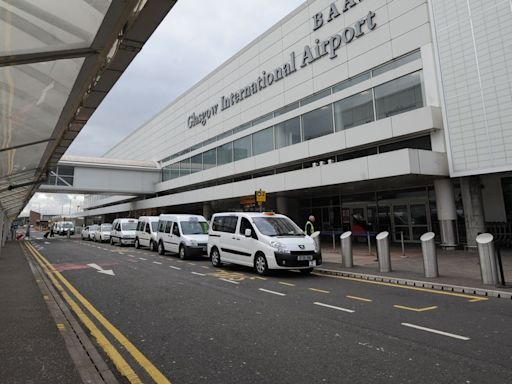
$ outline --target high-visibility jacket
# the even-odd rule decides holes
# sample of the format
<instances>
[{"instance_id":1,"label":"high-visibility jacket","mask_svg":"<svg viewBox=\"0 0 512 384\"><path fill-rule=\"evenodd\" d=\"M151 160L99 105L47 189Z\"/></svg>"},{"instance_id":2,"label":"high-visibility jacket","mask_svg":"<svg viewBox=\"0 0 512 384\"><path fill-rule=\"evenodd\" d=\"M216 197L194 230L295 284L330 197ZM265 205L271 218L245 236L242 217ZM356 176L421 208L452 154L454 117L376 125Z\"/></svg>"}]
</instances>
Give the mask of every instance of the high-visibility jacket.
<instances>
[{"instance_id":1,"label":"high-visibility jacket","mask_svg":"<svg viewBox=\"0 0 512 384\"><path fill-rule=\"evenodd\" d=\"M312 222L308 220L305 226L305 231L304 231L306 235L311 235L315 232L313 223Z\"/></svg>"}]
</instances>

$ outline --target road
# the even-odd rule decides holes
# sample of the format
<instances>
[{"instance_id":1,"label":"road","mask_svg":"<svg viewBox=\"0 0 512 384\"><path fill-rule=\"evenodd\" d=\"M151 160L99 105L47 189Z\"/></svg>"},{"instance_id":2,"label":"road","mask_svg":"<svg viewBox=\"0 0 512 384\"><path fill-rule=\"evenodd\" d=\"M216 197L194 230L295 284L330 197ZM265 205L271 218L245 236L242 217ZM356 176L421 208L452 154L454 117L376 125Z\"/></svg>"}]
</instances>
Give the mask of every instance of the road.
<instances>
[{"instance_id":1,"label":"road","mask_svg":"<svg viewBox=\"0 0 512 384\"><path fill-rule=\"evenodd\" d=\"M207 259L181 260L171 255L161 256L148 250L58 238L33 240L34 252L42 255L63 277L80 294L148 361L139 361L129 353L131 349L115 338L103 322L95 318L94 323L102 329L144 383L158 382L153 373L158 371L172 383L402 383L512 383L512 303L507 300L473 296L318 275L304 276L295 272L281 272L262 278L249 269L232 266L215 269ZM91 309L83 306L91 318Z\"/></svg>"}]
</instances>

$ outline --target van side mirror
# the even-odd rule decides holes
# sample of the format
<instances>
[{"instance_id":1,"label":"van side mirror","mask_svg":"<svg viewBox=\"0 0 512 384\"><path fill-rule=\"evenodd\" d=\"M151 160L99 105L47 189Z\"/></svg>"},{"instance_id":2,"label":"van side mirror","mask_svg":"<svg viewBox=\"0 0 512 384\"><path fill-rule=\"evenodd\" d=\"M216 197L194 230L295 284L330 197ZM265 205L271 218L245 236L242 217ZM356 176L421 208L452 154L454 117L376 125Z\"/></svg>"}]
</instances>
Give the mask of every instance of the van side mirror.
<instances>
[{"instance_id":1,"label":"van side mirror","mask_svg":"<svg viewBox=\"0 0 512 384\"><path fill-rule=\"evenodd\" d=\"M252 230L248 228L249 229L245 229L245 234L244 232L245 237L251 237L252 235Z\"/></svg>"}]
</instances>

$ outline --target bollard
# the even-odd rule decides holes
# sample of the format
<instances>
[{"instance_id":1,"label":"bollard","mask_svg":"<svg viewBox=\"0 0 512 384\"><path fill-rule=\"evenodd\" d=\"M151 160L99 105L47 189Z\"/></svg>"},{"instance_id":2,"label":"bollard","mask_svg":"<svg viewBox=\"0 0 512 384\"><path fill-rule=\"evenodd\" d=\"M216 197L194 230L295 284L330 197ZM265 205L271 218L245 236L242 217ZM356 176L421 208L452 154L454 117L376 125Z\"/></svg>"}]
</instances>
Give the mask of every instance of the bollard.
<instances>
[{"instance_id":1,"label":"bollard","mask_svg":"<svg viewBox=\"0 0 512 384\"><path fill-rule=\"evenodd\" d=\"M431 232L427 232L420 237L421 242L422 246L422 250L424 266L424 271L425 277L434 278L439 277L437 258L436 248L435 241L435 233Z\"/></svg>"},{"instance_id":2,"label":"bollard","mask_svg":"<svg viewBox=\"0 0 512 384\"><path fill-rule=\"evenodd\" d=\"M311 237L315 242L316 252L319 253L321 252L320 239L320 231L315 231L311 236Z\"/></svg>"},{"instance_id":3,"label":"bollard","mask_svg":"<svg viewBox=\"0 0 512 384\"><path fill-rule=\"evenodd\" d=\"M377 248L377 252L379 267L379 272L391 272L390 250L389 241L389 232L385 231L380 233L376 236Z\"/></svg>"},{"instance_id":4,"label":"bollard","mask_svg":"<svg viewBox=\"0 0 512 384\"><path fill-rule=\"evenodd\" d=\"M478 250L480 263L481 275L483 284L490 285L498 285L498 275L496 263L495 249L494 244L494 239L492 235L488 233L478 235L476 239Z\"/></svg>"},{"instance_id":5,"label":"bollard","mask_svg":"<svg viewBox=\"0 0 512 384\"><path fill-rule=\"evenodd\" d=\"M341 247L342 261L342 265L346 268L353 268L353 264L352 241L352 232L348 231L340 235Z\"/></svg>"}]
</instances>

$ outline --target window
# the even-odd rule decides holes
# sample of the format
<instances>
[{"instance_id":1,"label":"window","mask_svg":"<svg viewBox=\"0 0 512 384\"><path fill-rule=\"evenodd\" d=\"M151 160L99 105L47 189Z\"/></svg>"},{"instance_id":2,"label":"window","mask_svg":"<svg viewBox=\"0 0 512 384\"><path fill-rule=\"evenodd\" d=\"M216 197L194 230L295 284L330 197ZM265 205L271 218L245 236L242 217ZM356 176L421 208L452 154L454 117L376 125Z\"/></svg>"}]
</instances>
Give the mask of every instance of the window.
<instances>
[{"instance_id":1,"label":"window","mask_svg":"<svg viewBox=\"0 0 512 384\"><path fill-rule=\"evenodd\" d=\"M203 168L204 170L216 167L217 163L217 159L216 150L215 148L213 149L203 153Z\"/></svg>"},{"instance_id":2,"label":"window","mask_svg":"<svg viewBox=\"0 0 512 384\"><path fill-rule=\"evenodd\" d=\"M270 151L274 150L274 138L273 127L268 128L253 134L252 136L253 154L254 156Z\"/></svg>"},{"instance_id":3,"label":"window","mask_svg":"<svg viewBox=\"0 0 512 384\"><path fill-rule=\"evenodd\" d=\"M377 147L372 147L374 148L370 148L357 151L354 151L338 155L337 160L338 162L345 161L358 158L369 156L377 154Z\"/></svg>"},{"instance_id":4,"label":"window","mask_svg":"<svg viewBox=\"0 0 512 384\"><path fill-rule=\"evenodd\" d=\"M233 144L234 143L230 142L221 146L217 147L217 162L218 166L230 163L233 161Z\"/></svg>"},{"instance_id":5,"label":"window","mask_svg":"<svg viewBox=\"0 0 512 384\"><path fill-rule=\"evenodd\" d=\"M143 224L143 222L139 222L137 226L137 231L143 231L144 222Z\"/></svg>"},{"instance_id":6,"label":"window","mask_svg":"<svg viewBox=\"0 0 512 384\"><path fill-rule=\"evenodd\" d=\"M173 224L172 233L174 236L178 236L179 238L180 234L180 231L178 225L178 223L176 222Z\"/></svg>"},{"instance_id":7,"label":"window","mask_svg":"<svg viewBox=\"0 0 512 384\"><path fill-rule=\"evenodd\" d=\"M256 234L251 224L247 218L242 217L241 220L240 224L240 228L239 233L244 236L245 236L245 233L246 229L250 229L251 231L251 237L257 239L258 239Z\"/></svg>"},{"instance_id":8,"label":"window","mask_svg":"<svg viewBox=\"0 0 512 384\"><path fill-rule=\"evenodd\" d=\"M157 228L159 224L159 222L154 221L156 222L151 222L151 228L153 232L157 232Z\"/></svg>"},{"instance_id":9,"label":"window","mask_svg":"<svg viewBox=\"0 0 512 384\"><path fill-rule=\"evenodd\" d=\"M254 222L259 231L263 234L269 236L292 236L304 237L304 232L295 224L289 219L285 217L255 217Z\"/></svg>"},{"instance_id":10,"label":"window","mask_svg":"<svg viewBox=\"0 0 512 384\"><path fill-rule=\"evenodd\" d=\"M422 72L419 71L388 82L375 88L375 94L377 113L377 118L380 119L392 116L412 110L423 107Z\"/></svg>"},{"instance_id":11,"label":"window","mask_svg":"<svg viewBox=\"0 0 512 384\"><path fill-rule=\"evenodd\" d=\"M164 221L159 221L158 224L158 232L159 232L163 233L165 229L166 222Z\"/></svg>"},{"instance_id":12,"label":"window","mask_svg":"<svg viewBox=\"0 0 512 384\"><path fill-rule=\"evenodd\" d=\"M185 159L180 162L180 176L190 175L191 171L190 163L191 159L189 158Z\"/></svg>"},{"instance_id":13,"label":"window","mask_svg":"<svg viewBox=\"0 0 512 384\"><path fill-rule=\"evenodd\" d=\"M237 140L233 142L234 148L234 161L235 161L247 158L251 156L252 156L251 143L251 136L247 136Z\"/></svg>"},{"instance_id":14,"label":"window","mask_svg":"<svg viewBox=\"0 0 512 384\"><path fill-rule=\"evenodd\" d=\"M239 133L240 132L251 127L251 122L247 122L247 123L241 125L233 129L233 134Z\"/></svg>"},{"instance_id":15,"label":"window","mask_svg":"<svg viewBox=\"0 0 512 384\"><path fill-rule=\"evenodd\" d=\"M165 233L170 233L171 231L172 221L167 221L165 227Z\"/></svg>"},{"instance_id":16,"label":"window","mask_svg":"<svg viewBox=\"0 0 512 384\"><path fill-rule=\"evenodd\" d=\"M191 173L195 173L201 171L203 168L203 154L201 153L191 158L191 162L190 167Z\"/></svg>"},{"instance_id":17,"label":"window","mask_svg":"<svg viewBox=\"0 0 512 384\"><path fill-rule=\"evenodd\" d=\"M173 179L178 178L180 174L179 171L179 163L175 163L164 167L162 171L162 175L163 181L165 181Z\"/></svg>"},{"instance_id":18,"label":"window","mask_svg":"<svg viewBox=\"0 0 512 384\"><path fill-rule=\"evenodd\" d=\"M290 104L274 112L274 116L277 117L279 116L287 113L300 107L299 101L294 103Z\"/></svg>"},{"instance_id":19,"label":"window","mask_svg":"<svg viewBox=\"0 0 512 384\"><path fill-rule=\"evenodd\" d=\"M415 52L411 53L394 60L379 67L373 70L373 75L374 77L384 73L400 67L416 60L421 59L421 54L419 50Z\"/></svg>"},{"instance_id":20,"label":"window","mask_svg":"<svg viewBox=\"0 0 512 384\"><path fill-rule=\"evenodd\" d=\"M252 126L254 126L260 124L273 118L274 116L274 114L273 113L269 113L256 119L252 121Z\"/></svg>"},{"instance_id":21,"label":"window","mask_svg":"<svg viewBox=\"0 0 512 384\"><path fill-rule=\"evenodd\" d=\"M216 216L213 221L212 228L213 231L225 232L230 233L235 233L237 224L238 218L237 216Z\"/></svg>"},{"instance_id":22,"label":"window","mask_svg":"<svg viewBox=\"0 0 512 384\"><path fill-rule=\"evenodd\" d=\"M151 228L150 223L147 223L145 228L145 232L149 234L151 234Z\"/></svg>"},{"instance_id":23,"label":"window","mask_svg":"<svg viewBox=\"0 0 512 384\"><path fill-rule=\"evenodd\" d=\"M276 146L278 149L298 143L301 141L300 126L300 118L298 117L293 119L288 120L275 126Z\"/></svg>"},{"instance_id":24,"label":"window","mask_svg":"<svg viewBox=\"0 0 512 384\"><path fill-rule=\"evenodd\" d=\"M138 223L134 221L129 221L131 222L123 223L122 222L121 227L123 231L135 231Z\"/></svg>"},{"instance_id":25,"label":"window","mask_svg":"<svg viewBox=\"0 0 512 384\"><path fill-rule=\"evenodd\" d=\"M208 223L205 221L194 220L190 220L188 221L181 221L181 228L184 235L191 235L208 234L208 230L209 228Z\"/></svg>"},{"instance_id":26,"label":"window","mask_svg":"<svg viewBox=\"0 0 512 384\"><path fill-rule=\"evenodd\" d=\"M330 95L331 93L331 89L329 88L324 90L307 97L300 101L300 106L304 106L313 102L321 99Z\"/></svg>"},{"instance_id":27,"label":"window","mask_svg":"<svg viewBox=\"0 0 512 384\"><path fill-rule=\"evenodd\" d=\"M371 76L370 72L366 72L346 80L336 85L332 88L333 92L334 93L342 91L362 82L370 79L372 77Z\"/></svg>"},{"instance_id":28,"label":"window","mask_svg":"<svg viewBox=\"0 0 512 384\"><path fill-rule=\"evenodd\" d=\"M347 129L360 125L374 121L374 116L373 99L371 89L339 101L334 104L334 111L336 131L339 131Z\"/></svg>"},{"instance_id":29,"label":"window","mask_svg":"<svg viewBox=\"0 0 512 384\"><path fill-rule=\"evenodd\" d=\"M302 118L304 137L304 141L305 141L320 137L334 132L333 126L332 109L332 105L329 105L310 112L303 115Z\"/></svg>"}]
</instances>

